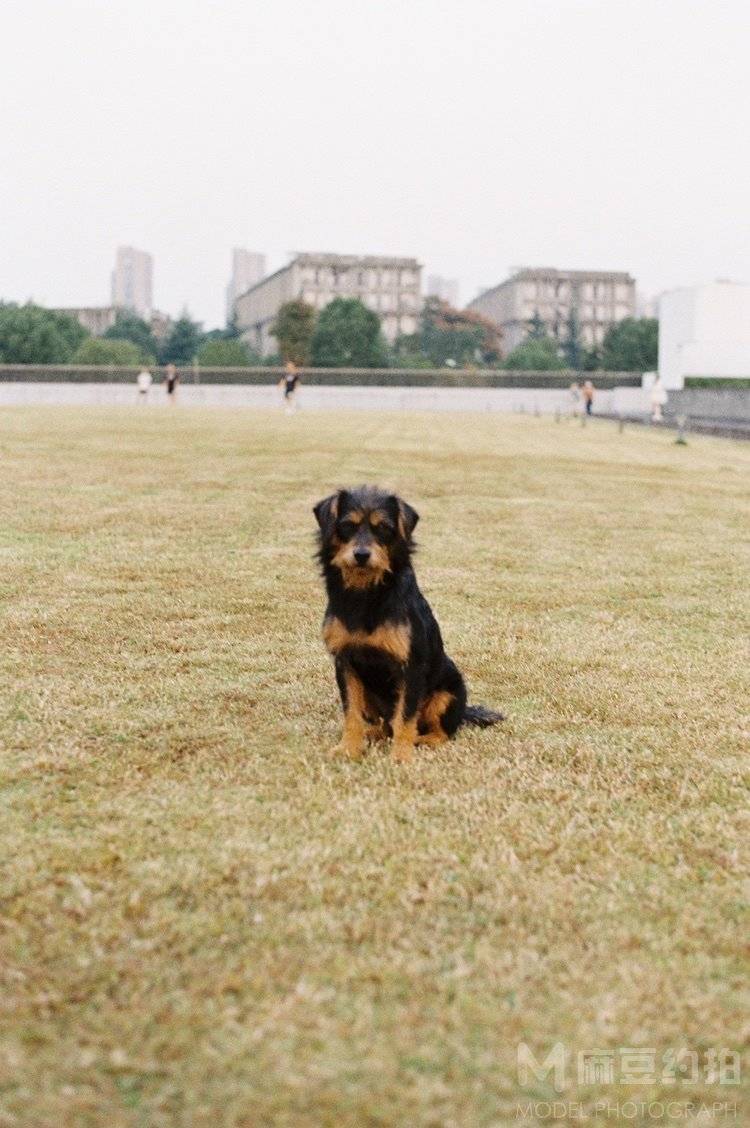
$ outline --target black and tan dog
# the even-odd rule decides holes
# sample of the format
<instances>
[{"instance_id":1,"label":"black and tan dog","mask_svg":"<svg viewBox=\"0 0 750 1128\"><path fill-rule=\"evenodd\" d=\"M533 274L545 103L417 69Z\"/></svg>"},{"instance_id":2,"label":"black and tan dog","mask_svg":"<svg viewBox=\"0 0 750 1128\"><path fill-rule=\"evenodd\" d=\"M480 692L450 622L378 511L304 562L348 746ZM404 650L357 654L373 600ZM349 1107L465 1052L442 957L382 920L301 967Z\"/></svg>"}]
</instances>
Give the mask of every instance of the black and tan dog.
<instances>
[{"instance_id":1,"label":"black and tan dog","mask_svg":"<svg viewBox=\"0 0 750 1128\"><path fill-rule=\"evenodd\" d=\"M394 757L403 761L411 758L415 744L439 744L451 738L462 723L486 726L502 720L502 715L479 706L467 706L465 680L444 650L440 630L429 605L419 589L411 562L413 549L412 534L419 516L413 508L396 496L369 486L339 491L313 507L319 526L319 557L329 599L323 625L323 639L333 657L345 717L342 740L333 751L360 758L367 738L392 736Z\"/></svg>"}]
</instances>

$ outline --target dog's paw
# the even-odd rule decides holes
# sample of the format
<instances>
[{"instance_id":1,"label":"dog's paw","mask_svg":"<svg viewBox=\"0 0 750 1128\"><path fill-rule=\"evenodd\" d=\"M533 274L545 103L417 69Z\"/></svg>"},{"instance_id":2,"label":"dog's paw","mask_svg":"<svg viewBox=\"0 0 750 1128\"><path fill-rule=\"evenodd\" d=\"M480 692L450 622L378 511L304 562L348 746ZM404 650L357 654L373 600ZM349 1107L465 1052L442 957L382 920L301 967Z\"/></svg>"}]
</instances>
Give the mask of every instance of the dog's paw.
<instances>
[{"instance_id":1,"label":"dog's paw","mask_svg":"<svg viewBox=\"0 0 750 1128\"><path fill-rule=\"evenodd\" d=\"M330 758L347 758L354 761L360 761L363 757L364 749L355 745L350 745L342 740L330 749L329 754Z\"/></svg>"},{"instance_id":2,"label":"dog's paw","mask_svg":"<svg viewBox=\"0 0 750 1128\"><path fill-rule=\"evenodd\" d=\"M401 763L407 763L412 761L414 752L414 748L413 744L407 743L394 743L392 751L392 756L395 761Z\"/></svg>"}]
</instances>

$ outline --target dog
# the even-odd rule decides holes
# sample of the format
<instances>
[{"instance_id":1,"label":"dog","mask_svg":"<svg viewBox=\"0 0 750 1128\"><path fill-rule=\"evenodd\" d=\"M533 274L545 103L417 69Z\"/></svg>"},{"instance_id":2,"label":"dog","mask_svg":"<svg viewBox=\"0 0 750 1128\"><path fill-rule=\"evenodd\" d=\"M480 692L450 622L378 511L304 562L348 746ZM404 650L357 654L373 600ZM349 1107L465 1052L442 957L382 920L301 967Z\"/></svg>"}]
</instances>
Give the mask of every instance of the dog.
<instances>
[{"instance_id":1,"label":"dog","mask_svg":"<svg viewBox=\"0 0 750 1128\"><path fill-rule=\"evenodd\" d=\"M431 608L419 588L411 561L414 545L412 535L419 518L413 507L395 495L374 487L364 486L353 489L342 489L318 502L313 509L318 525L318 557L328 597L322 631L324 642L332 657L344 715L342 741L331 751L357 760L362 757L367 739L393 738L393 757L401 762L411 760L415 745L438 745L452 738L462 723L484 727L502 721L502 714L478 705L468 706L465 682L459 670L444 650L440 629Z\"/></svg>"}]
</instances>

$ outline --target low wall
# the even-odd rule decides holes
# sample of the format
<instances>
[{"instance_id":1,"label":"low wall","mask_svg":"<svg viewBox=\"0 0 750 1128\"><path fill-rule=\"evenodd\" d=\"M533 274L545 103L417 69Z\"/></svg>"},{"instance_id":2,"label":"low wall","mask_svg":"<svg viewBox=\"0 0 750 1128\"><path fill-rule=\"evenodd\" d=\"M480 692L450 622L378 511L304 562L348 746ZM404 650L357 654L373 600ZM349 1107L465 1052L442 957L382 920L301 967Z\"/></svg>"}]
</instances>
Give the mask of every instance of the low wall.
<instances>
[{"instance_id":1,"label":"low wall","mask_svg":"<svg viewBox=\"0 0 750 1128\"><path fill-rule=\"evenodd\" d=\"M304 368L299 371L305 384L331 386L502 388L567 388L573 380L582 378L572 371L536 372L512 371L497 369L325 369ZM64 366L0 365L0 382L33 382L134 384L139 368L106 366ZM280 368L196 368L179 366L183 385L195 384L266 385L277 384L284 370ZM639 387L642 379L639 373L598 372L589 374L598 388L611 389L617 386ZM164 378L164 369L151 367L157 381Z\"/></svg>"},{"instance_id":2,"label":"low wall","mask_svg":"<svg viewBox=\"0 0 750 1128\"><path fill-rule=\"evenodd\" d=\"M363 386L327 386L303 384L298 395L299 406L307 410L459 411L541 414L570 413L571 405L567 389L405 387ZM124 384L45 382L0 383L0 406L20 405L131 406L142 403L134 383ZM179 387L178 400L181 407L207 407L279 409L284 401L276 386L184 384ZM595 411L604 414L630 413L636 410L632 402L634 398L643 399L640 389L619 389L599 390L595 402ZM168 407L164 386L153 385L143 405L146 409Z\"/></svg>"}]
</instances>

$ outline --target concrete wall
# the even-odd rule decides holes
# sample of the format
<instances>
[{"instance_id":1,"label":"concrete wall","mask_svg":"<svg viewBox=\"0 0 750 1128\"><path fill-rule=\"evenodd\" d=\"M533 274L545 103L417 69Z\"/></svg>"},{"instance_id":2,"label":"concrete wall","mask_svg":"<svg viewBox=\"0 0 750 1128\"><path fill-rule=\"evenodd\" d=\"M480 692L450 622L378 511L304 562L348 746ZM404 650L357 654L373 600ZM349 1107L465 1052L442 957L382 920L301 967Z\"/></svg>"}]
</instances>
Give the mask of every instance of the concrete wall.
<instances>
[{"instance_id":1,"label":"concrete wall","mask_svg":"<svg viewBox=\"0 0 750 1128\"><path fill-rule=\"evenodd\" d=\"M725 420L736 420L750 423L750 389L687 389L671 392L664 412L668 417L682 414L695 418Z\"/></svg>"},{"instance_id":2,"label":"concrete wall","mask_svg":"<svg viewBox=\"0 0 750 1128\"><path fill-rule=\"evenodd\" d=\"M472 412L524 412L530 414L571 414L571 402L567 389L394 387L362 386L329 386L303 385L298 396L300 406L306 410L461 411ZM168 406L164 385L153 385L143 407L134 384L30 383L0 382L0 407L14 405L122 406L150 408ZM276 386L244 385L184 385L178 391L179 406L268 408L281 409L283 400ZM603 414L634 414L648 409L639 388L617 388L598 392L594 410Z\"/></svg>"},{"instance_id":3,"label":"concrete wall","mask_svg":"<svg viewBox=\"0 0 750 1128\"><path fill-rule=\"evenodd\" d=\"M659 307L659 371L663 385L668 389L682 389L686 376L743 377L750 377L750 286L718 281L710 285L672 290L661 296Z\"/></svg>"}]
</instances>

